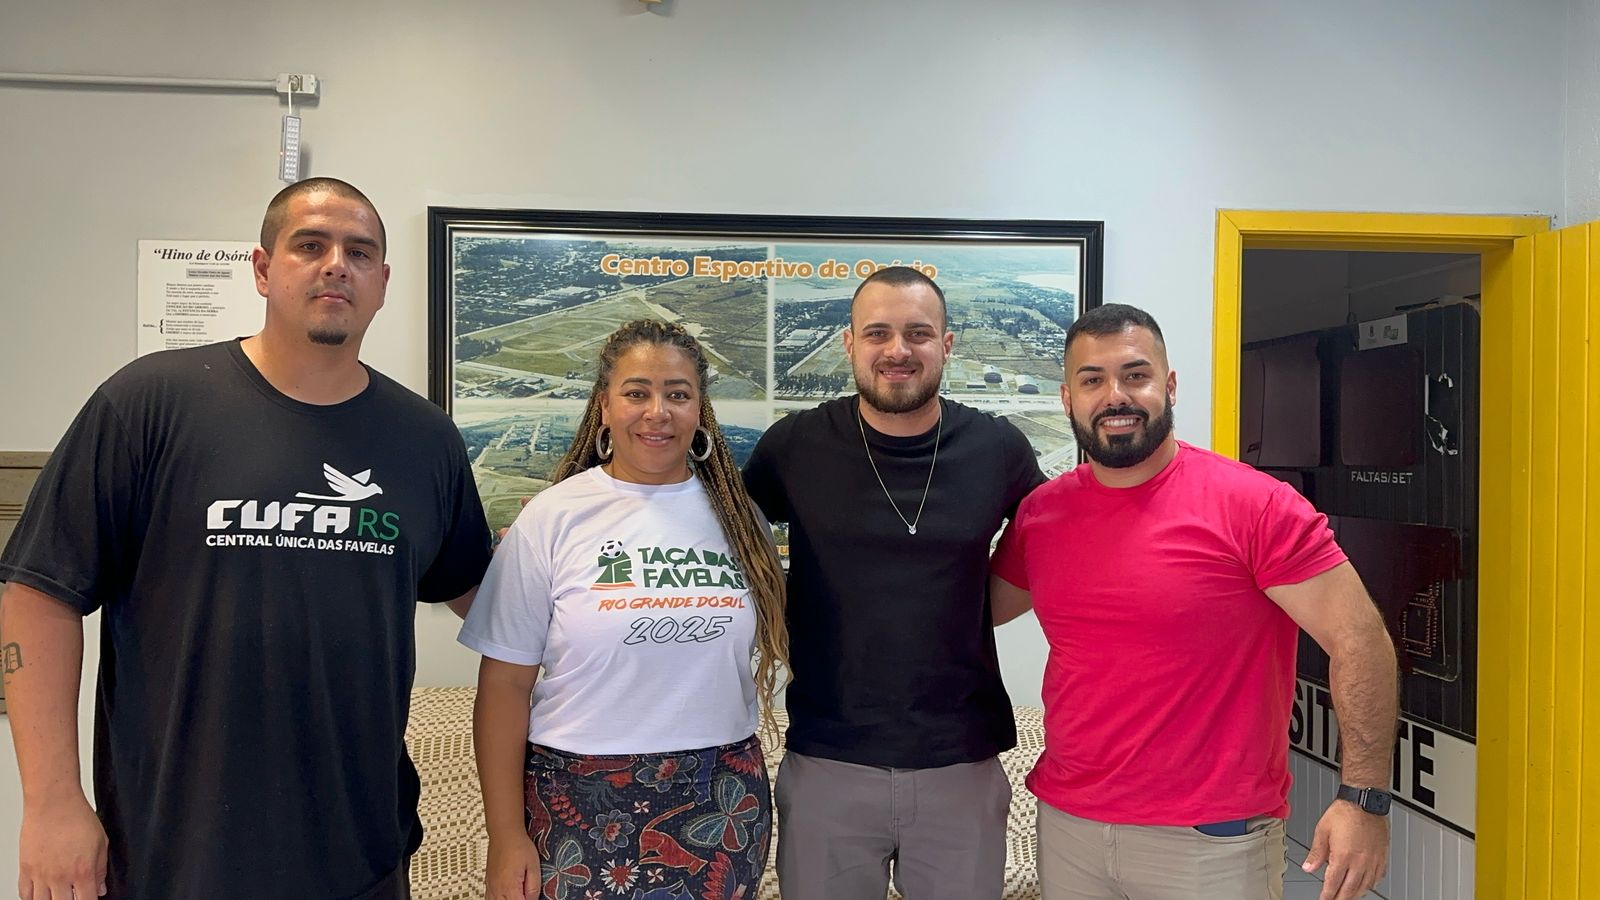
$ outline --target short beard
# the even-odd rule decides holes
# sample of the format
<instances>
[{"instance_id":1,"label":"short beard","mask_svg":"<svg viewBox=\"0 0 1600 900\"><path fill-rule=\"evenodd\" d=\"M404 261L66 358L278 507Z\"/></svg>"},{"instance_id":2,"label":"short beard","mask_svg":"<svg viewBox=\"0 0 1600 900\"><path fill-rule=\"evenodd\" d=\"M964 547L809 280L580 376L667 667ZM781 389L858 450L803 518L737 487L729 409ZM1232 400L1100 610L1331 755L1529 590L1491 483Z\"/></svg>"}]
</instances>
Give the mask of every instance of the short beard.
<instances>
[{"instance_id":1,"label":"short beard","mask_svg":"<svg viewBox=\"0 0 1600 900\"><path fill-rule=\"evenodd\" d=\"M1079 445L1093 461L1108 468L1121 469L1133 467L1150 458L1162 445L1172 433L1174 425L1173 407L1170 402L1165 402L1162 412L1152 419L1138 407L1126 406L1104 410L1094 418L1089 429L1085 429L1069 412L1069 420ZM1104 418L1129 415L1137 416L1146 422L1143 430L1134 434L1109 436L1103 444L1091 426Z\"/></svg>"},{"instance_id":2,"label":"short beard","mask_svg":"<svg viewBox=\"0 0 1600 900\"><path fill-rule=\"evenodd\" d=\"M349 336L346 331L327 328L313 328L308 333L309 340L316 344L331 346L342 346Z\"/></svg>"},{"instance_id":3,"label":"short beard","mask_svg":"<svg viewBox=\"0 0 1600 900\"><path fill-rule=\"evenodd\" d=\"M922 387L906 391L879 391L861 381L858 376L856 380L857 390L863 400L874 409L884 414L899 414L912 412L922 408L934 398L938 391L940 379L935 377Z\"/></svg>"}]
</instances>

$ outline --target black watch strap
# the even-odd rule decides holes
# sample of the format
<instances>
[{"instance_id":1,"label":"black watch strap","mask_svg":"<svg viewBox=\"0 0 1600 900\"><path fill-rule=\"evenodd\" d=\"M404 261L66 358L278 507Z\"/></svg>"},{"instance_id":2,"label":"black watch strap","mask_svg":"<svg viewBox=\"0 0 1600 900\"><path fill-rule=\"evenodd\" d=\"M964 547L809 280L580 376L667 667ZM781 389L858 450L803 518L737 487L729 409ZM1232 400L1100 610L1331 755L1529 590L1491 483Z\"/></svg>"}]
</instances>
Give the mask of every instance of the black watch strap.
<instances>
[{"instance_id":1,"label":"black watch strap","mask_svg":"<svg viewBox=\"0 0 1600 900\"><path fill-rule=\"evenodd\" d=\"M1392 802L1392 796L1389 792L1376 788L1358 788L1344 784L1339 784L1335 799L1350 801L1369 814L1384 816L1388 815Z\"/></svg>"}]
</instances>

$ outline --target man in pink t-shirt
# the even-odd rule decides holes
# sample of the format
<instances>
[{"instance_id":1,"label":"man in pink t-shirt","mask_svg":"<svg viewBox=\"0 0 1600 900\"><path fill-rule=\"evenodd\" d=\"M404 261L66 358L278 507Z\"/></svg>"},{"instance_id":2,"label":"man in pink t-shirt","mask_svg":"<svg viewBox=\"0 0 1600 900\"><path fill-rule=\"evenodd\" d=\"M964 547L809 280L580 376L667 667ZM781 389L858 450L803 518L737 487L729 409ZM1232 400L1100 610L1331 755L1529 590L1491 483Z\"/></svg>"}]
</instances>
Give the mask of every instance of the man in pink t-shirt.
<instances>
[{"instance_id":1,"label":"man in pink t-shirt","mask_svg":"<svg viewBox=\"0 0 1600 900\"><path fill-rule=\"evenodd\" d=\"M1067 332L1063 406L1090 461L1038 488L1020 505L991 562L991 600L997 625L1033 607L1050 646L1043 687L1046 747L1027 784L1039 799L1039 871L1046 900L1282 897L1283 821L1288 811L1288 724L1294 687L1297 632L1302 627L1331 655L1331 689L1341 724L1343 789L1319 822L1306 870L1328 864L1322 900L1359 897L1383 876L1388 854L1387 785L1397 714L1397 673L1393 647L1378 612L1318 512L1289 486L1239 463L1176 440L1172 431L1176 384L1159 326L1146 312L1118 304L1086 311Z\"/></svg>"}]
</instances>

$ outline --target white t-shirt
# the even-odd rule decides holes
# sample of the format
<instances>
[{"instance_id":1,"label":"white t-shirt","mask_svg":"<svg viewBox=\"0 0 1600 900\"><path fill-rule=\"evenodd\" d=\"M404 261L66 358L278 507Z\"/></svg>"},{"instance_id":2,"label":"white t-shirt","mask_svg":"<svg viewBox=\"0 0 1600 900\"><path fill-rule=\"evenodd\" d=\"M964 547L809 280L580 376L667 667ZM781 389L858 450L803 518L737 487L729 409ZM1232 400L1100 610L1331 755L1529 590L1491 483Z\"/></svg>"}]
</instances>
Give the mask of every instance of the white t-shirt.
<instances>
[{"instance_id":1,"label":"white t-shirt","mask_svg":"<svg viewBox=\"0 0 1600 900\"><path fill-rule=\"evenodd\" d=\"M532 697L529 741L569 752L587 754L658 753L722 745L746 738L755 731L758 710L751 664L757 619L754 603L701 483L696 477L674 485L646 485L617 481L597 466L544 490L523 509L497 550L459 635L460 642L485 656L510 663L544 667Z\"/></svg>"}]
</instances>

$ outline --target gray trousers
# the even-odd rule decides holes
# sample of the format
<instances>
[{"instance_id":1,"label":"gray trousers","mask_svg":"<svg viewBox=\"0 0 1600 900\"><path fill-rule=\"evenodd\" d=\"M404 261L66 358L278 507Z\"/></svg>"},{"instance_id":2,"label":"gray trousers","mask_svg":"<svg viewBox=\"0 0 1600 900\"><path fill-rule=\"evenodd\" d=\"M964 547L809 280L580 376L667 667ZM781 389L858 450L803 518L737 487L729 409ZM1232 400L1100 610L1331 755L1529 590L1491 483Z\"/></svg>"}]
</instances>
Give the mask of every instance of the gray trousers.
<instances>
[{"instance_id":1,"label":"gray trousers","mask_svg":"<svg viewBox=\"0 0 1600 900\"><path fill-rule=\"evenodd\" d=\"M778 815L777 871L783 900L883 900L887 892L892 861L895 887L909 900L999 900L1003 891L1007 820L1012 791L998 758L931 769L889 769L792 754L786 754L777 773L775 796Z\"/></svg>"}]
</instances>

